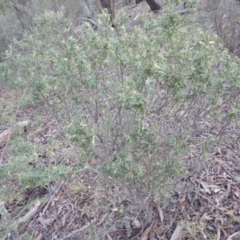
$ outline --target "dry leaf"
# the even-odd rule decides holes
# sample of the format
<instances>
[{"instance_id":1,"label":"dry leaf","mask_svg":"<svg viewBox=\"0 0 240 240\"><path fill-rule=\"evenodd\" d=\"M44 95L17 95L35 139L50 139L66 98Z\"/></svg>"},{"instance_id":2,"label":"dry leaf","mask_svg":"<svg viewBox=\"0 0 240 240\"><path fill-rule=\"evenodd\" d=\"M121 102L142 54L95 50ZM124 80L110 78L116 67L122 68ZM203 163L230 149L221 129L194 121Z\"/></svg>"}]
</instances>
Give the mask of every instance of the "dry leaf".
<instances>
[{"instance_id":1,"label":"dry leaf","mask_svg":"<svg viewBox=\"0 0 240 240\"><path fill-rule=\"evenodd\" d=\"M201 222L205 220L206 221L210 221L214 219L215 218L208 216L206 213L202 216L201 221Z\"/></svg>"},{"instance_id":2,"label":"dry leaf","mask_svg":"<svg viewBox=\"0 0 240 240\"><path fill-rule=\"evenodd\" d=\"M147 227L143 233L141 237L141 240L147 240L149 236L149 233L152 228L153 224L150 225L152 226Z\"/></svg>"},{"instance_id":3,"label":"dry leaf","mask_svg":"<svg viewBox=\"0 0 240 240\"><path fill-rule=\"evenodd\" d=\"M65 227L67 218L68 218L69 214L69 212L65 214L64 215L62 218L62 227Z\"/></svg>"},{"instance_id":4,"label":"dry leaf","mask_svg":"<svg viewBox=\"0 0 240 240\"><path fill-rule=\"evenodd\" d=\"M224 193L222 192L218 194L217 194L215 198L215 200L218 206L219 204L219 203L223 201L224 199L228 197L228 195L225 191Z\"/></svg>"},{"instance_id":5,"label":"dry leaf","mask_svg":"<svg viewBox=\"0 0 240 240\"><path fill-rule=\"evenodd\" d=\"M185 194L181 200L180 198L180 204L182 207L188 205L189 203L188 199L187 198Z\"/></svg>"},{"instance_id":6,"label":"dry leaf","mask_svg":"<svg viewBox=\"0 0 240 240\"><path fill-rule=\"evenodd\" d=\"M158 209L159 216L162 223L163 223L164 219L164 217L162 209L160 207L156 208Z\"/></svg>"},{"instance_id":7,"label":"dry leaf","mask_svg":"<svg viewBox=\"0 0 240 240\"><path fill-rule=\"evenodd\" d=\"M10 128L6 130L0 134L0 148L4 147L4 146L9 138L10 138L10 136L12 132L12 128Z\"/></svg>"},{"instance_id":8,"label":"dry leaf","mask_svg":"<svg viewBox=\"0 0 240 240\"><path fill-rule=\"evenodd\" d=\"M211 192L208 187L209 184L203 181L196 179L196 183L197 182L204 188L199 190L202 192L205 192L209 194L211 194Z\"/></svg>"},{"instance_id":9,"label":"dry leaf","mask_svg":"<svg viewBox=\"0 0 240 240\"><path fill-rule=\"evenodd\" d=\"M101 224L104 222L108 215L108 213L106 213L106 215L105 213L97 224L97 226L103 225Z\"/></svg>"},{"instance_id":10,"label":"dry leaf","mask_svg":"<svg viewBox=\"0 0 240 240\"><path fill-rule=\"evenodd\" d=\"M235 210L228 210L230 211L226 211L225 214L230 216L234 217Z\"/></svg>"},{"instance_id":11,"label":"dry leaf","mask_svg":"<svg viewBox=\"0 0 240 240\"><path fill-rule=\"evenodd\" d=\"M140 221L136 218L132 221L133 228L141 228L142 225Z\"/></svg>"},{"instance_id":12,"label":"dry leaf","mask_svg":"<svg viewBox=\"0 0 240 240\"><path fill-rule=\"evenodd\" d=\"M36 240L41 240L42 238L42 233L41 233L37 236Z\"/></svg>"}]
</instances>

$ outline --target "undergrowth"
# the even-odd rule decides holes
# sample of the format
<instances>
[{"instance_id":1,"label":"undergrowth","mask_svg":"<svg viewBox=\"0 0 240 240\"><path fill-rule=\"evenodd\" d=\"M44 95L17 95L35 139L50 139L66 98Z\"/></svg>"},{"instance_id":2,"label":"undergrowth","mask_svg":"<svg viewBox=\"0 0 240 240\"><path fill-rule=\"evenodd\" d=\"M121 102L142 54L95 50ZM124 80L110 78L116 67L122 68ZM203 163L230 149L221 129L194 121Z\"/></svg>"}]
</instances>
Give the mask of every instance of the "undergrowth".
<instances>
[{"instance_id":1,"label":"undergrowth","mask_svg":"<svg viewBox=\"0 0 240 240\"><path fill-rule=\"evenodd\" d=\"M168 192L173 190L176 182L188 173L188 163L183 162L183 158L198 151L198 162L205 162L207 151L230 123L239 117L239 102L237 94L229 94L234 89L235 93L239 91L239 60L230 60L228 53L215 35L204 31L195 24L185 24L184 18L173 12L166 12L159 18L154 19L147 14L138 18L139 26L129 30L125 27L126 16L121 13L114 29L111 27L109 18L105 13L101 15L100 29L96 32L86 23L78 32L71 22L62 12L47 11L34 17L31 31L27 31L20 41L14 41L7 51L1 67L5 83L20 91L24 91L24 106L31 103L38 109L33 119L39 123L35 128L39 128L43 119L40 114L53 121L56 130L48 135L45 142L34 142L34 136L39 131L35 129L31 136L22 136L8 143L10 155L8 161L1 161L1 180L0 192L16 181L21 189L47 185L85 167L91 168L91 159L97 159L99 163L95 171L107 177L111 177L120 182L133 194L132 198L139 198L151 195L160 202ZM195 138L206 124L217 123L219 127L212 138ZM225 105L229 106L227 110L222 110ZM41 156L42 151L47 157ZM44 158L49 161L44 163Z\"/></svg>"}]
</instances>

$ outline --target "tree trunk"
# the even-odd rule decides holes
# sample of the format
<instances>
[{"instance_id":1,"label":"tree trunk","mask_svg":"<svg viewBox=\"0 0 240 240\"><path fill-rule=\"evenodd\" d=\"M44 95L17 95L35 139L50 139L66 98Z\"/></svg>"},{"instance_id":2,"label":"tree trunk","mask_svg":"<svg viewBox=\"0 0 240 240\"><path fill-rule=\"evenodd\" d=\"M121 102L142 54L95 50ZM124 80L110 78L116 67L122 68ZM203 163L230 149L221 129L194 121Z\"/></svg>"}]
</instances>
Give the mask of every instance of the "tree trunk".
<instances>
[{"instance_id":1,"label":"tree trunk","mask_svg":"<svg viewBox=\"0 0 240 240\"><path fill-rule=\"evenodd\" d=\"M86 1L82 0L79 1L81 9L81 13L83 14L83 17L88 18L92 18L92 15L90 9L89 9L87 4Z\"/></svg>"},{"instance_id":2,"label":"tree trunk","mask_svg":"<svg viewBox=\"0 0 240 240\"><path fill-rule=\"evenodd\" d=\"M146 0L146 1L148 4L152 12L153 10L153 12L161 10L161 6L154 0Z\"/></svg>"}]
</instances>

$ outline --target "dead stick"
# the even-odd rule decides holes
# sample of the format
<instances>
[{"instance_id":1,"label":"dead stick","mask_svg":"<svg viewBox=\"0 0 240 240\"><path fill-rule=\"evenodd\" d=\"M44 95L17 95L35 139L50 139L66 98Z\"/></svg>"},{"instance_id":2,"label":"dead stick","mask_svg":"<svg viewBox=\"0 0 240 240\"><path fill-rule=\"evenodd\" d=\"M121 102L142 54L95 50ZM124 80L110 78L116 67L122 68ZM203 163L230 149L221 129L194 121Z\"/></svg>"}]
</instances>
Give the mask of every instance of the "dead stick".
<instances>
[{"instance_id":1,"label":"dead stick","mask_svg":"<svg viewBox=\"0 0 240 240\"><path fill-rule=\"evenodd\" d=\"M60 239L60 240L64 240L79 232L80 232L91 226L95 221L96 223L96 220L94 220L94 221L88 224L83 227L72 232L66 236Z\"/></svg>"},{"instance_id":2,"label":"dead stick","mask_svg":"<svg viewBox=\"0 0 240 240\"><path fill-rule=\"evenodd\" d=\"M175 240L179 239L182 233L183 228L184 230L185 224L183 221L180 221L180 223L179 221L175 230L172 235L170 240Z\"/></svg>"},{"instance_id":3,"label":"dead stick","mask_svg":"<svg viewBox=\"0 0 240 240\"><path fill-rule=\"evenodd\" d=\"M64 183L64 181L62 181L58 187L57 189L49 200L44 209L42 212L42 215L44 215L48 207L52 201L53 199L59 191L62 186Z\"/></svg>"},{"instance_id":4,"label":"dead stick","mask_svg":"<svg viewBox=\"0 0 240 240\"><path fill-rule=\"evenodd\" d=\"M232 240L234 236L238 235L240 232L239 231L229 236L227 240Z\"/></svg>"}]
</instances>

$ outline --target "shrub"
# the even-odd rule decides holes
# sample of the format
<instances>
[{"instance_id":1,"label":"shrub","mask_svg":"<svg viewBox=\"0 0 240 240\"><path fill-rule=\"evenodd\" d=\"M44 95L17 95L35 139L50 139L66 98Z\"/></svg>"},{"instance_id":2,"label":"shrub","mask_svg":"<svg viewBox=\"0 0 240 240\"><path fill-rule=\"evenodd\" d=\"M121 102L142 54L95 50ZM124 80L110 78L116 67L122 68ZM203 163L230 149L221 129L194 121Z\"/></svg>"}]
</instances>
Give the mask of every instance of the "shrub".
<instances>
[{"instance_id":1,"label":"shrub","mask_svg":"<svg viewBox=\"0 0 240 240\"><path fill-rule=\"evenodd\" d=\"M4 52L12 42L14 38L20 40L25 31L31 31L34 24L33 17L37 15L42 14L47 9L53 11L57 11L60 9L64 9L64 15L75 24L78 24L83 21L82 17L84 17L84 6L91 10L91 15L93 15L99 11L99 7L95 0L78 1L70 0L35 0L37 1L27 0L22 1L16 0L9 0L11 1L0 0L0 20L1 24L0 29L0 61L3 61Z\"/></svg>"},{"instance_id":2,"label":"shrub","mask_svg":"<svg viewBox=\"0 0 240 240\"><path fill-rule=\"evenodd\" d=\"M207 15L206 19L208 25L212 25L215 31L222 40L224 44L230 51L234 52L235 49L239 48L240 41L239 20L240 20L239 15L240 6L238 2L239 1L233 0L215 0L211 1L207 1L206 5Z\"/></svg>"},{"instance_id":3,"label":"shrub","mask_svg":"<svg viewBox=\"0 0 240 240\"><path fill-rule=\"evenodd\" d=\"M34 27L31 32L24 35L23 39L12 44L6 55L6 62L2 64L5 80L17 88L27 89L28 99L42 105L47 114L55 119L65 141L75 146L78 161L87 163L90 158L95 157L100 161L99 171L120 181L130 188L145 196L150 192L161 193L172 188L175 181L183 176L189 163L183 164L183 157L197 153L197 162L205 160L206 147L233 119L238 117L237 104L228 105L228 111L223 111L223 105L237 100L236 94L229 96L231 89L239 90L239 61L230 62L227 52L219 42L216 35L205 32L195 25L186 26L183 18L174 12L165 12L161 18L152 19L148 14L140 18L141 26L127 31L125 25L126 19L123 13L116 25L116 31L108 24L109 20L108 16L103 14L101 28L97 33L88 25L77 34L74 27L62 12L52 12L48 11L34 18ZM216 135L204 138L198 137L202 129L212 123L216 124Z\"/></svg>"}]
</instances>

